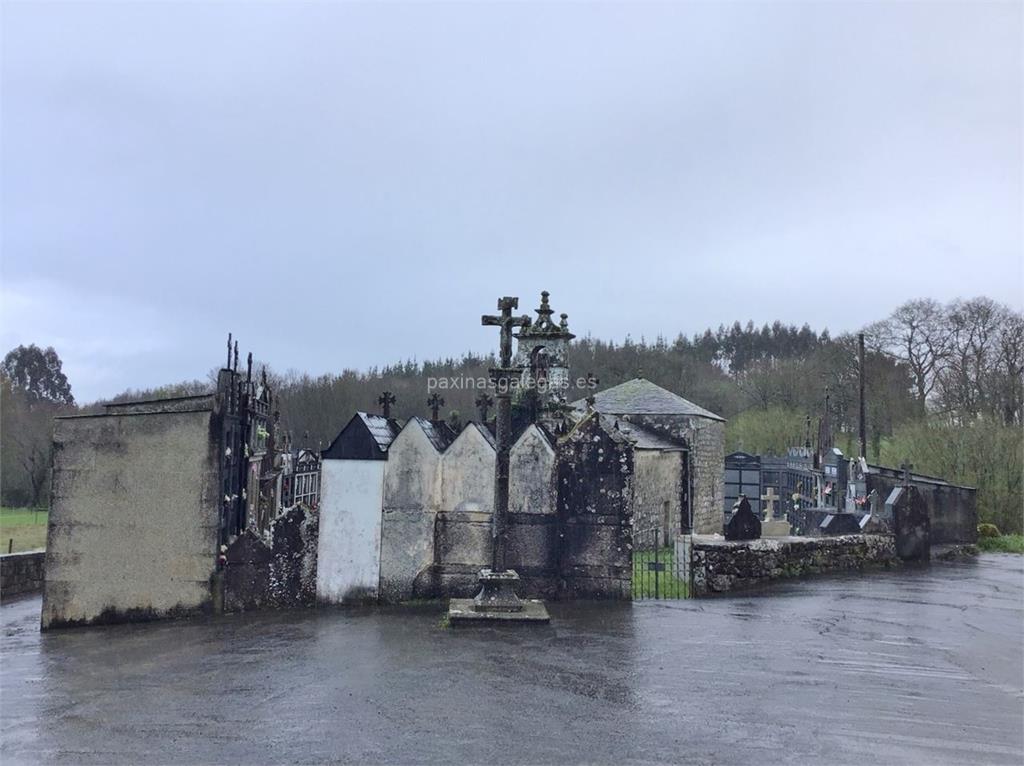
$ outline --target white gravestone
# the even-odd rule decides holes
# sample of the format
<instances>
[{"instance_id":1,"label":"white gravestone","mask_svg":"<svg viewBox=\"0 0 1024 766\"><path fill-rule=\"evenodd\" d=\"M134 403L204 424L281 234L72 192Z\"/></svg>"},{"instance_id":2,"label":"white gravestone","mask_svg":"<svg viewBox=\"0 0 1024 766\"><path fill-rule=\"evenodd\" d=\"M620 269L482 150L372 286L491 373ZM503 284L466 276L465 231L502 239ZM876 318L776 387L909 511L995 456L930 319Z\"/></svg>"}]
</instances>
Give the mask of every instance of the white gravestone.
<instances>
[{"instance_id":1,"label":"white gravestone","mask_svg":"<svg viewBox=\"0 0 1024 766\"><path fill-rule=\"evenodd\" d=\"M769 487L765 494L761 496L761 500L765 502L765 519L762 523L762 537L788 537L791 533L791 525L786 521L782 519L775 519L774 515L775 507L775 502L781 499L781 496L775 495L774 488Z\"/></svg>"}]
</instances>

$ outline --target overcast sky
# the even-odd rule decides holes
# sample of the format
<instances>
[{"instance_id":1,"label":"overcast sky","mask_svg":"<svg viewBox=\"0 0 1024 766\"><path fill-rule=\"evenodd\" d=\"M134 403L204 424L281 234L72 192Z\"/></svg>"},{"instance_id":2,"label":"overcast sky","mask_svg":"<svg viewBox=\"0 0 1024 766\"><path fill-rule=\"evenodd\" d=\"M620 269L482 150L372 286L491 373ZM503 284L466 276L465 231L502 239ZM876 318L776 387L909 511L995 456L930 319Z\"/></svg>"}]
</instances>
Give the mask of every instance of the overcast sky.
<instances>
[{"instance_id":1,"label":"overcast sky","mask_svg":"<svg viewBox=\"0 0 1024 766\"><path fill-rule=\"evenodd\" d=\"M56 346L79 401L204 375L220 362L229 329L273 367L318 373L495 348L497 332L478 323L500 295L520 295L521 308L533 309L543 288L575 332L608 338L687 334L736 320L803 322L841 332L882 317L907 298L985 295L1022 306L1022 20L1020 3L490 4L9 2L2 5L2 353L21 342Z\"/></svg>"}]
</instances>

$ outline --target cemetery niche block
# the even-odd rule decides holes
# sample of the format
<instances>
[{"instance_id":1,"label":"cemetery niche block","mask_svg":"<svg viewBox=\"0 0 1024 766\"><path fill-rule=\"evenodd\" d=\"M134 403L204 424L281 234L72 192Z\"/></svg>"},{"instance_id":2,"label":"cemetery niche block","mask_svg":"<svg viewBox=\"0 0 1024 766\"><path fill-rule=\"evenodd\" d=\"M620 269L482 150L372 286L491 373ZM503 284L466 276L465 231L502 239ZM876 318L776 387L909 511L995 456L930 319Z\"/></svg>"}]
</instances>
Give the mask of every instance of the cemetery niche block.
<instances>
[{"instance_id":1,"label":"cemetery niche block","mask_svg":"<svg viewBox=\"0 0 1024 766\"><path fill-rule=\"evenodd\" d=\"M741 495L728 522L724 525L724 536L726 540L731 541L753 540L760 539L762 531L761 520L753 512L750 504L745 495Z\"/></svg>"}]
</instances>

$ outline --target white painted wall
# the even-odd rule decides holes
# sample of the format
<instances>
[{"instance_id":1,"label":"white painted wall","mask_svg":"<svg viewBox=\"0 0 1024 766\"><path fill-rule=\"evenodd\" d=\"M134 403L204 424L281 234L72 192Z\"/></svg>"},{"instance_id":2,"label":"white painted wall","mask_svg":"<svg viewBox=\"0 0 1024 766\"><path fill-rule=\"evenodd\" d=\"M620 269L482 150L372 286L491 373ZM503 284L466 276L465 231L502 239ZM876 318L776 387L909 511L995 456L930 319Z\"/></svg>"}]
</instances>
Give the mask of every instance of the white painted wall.
<instances>
[{"instance_id":1,"label":"white painted wall","mask_svg":"<svg viewBox=\"0 0 1024 766\"><path fill-rule=\"evenodd\" d=\"M317 598L322 602L339 603L377 598L380 578L381 522L382 516L385 460L323 460L322 470L317 575Z\"/></svg>"}]
</instances>

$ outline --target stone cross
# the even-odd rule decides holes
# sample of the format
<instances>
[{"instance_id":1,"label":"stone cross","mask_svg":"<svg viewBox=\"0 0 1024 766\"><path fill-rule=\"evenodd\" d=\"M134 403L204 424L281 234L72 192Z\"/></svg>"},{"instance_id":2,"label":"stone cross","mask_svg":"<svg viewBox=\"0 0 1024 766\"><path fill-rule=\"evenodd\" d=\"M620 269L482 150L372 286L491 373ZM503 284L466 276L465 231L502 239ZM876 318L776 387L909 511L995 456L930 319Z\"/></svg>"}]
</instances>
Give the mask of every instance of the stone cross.
<instances>
[{"instance_id":1,"label":"stone cross","mask_svg":"<svg viewBox=\"0 0 1024 766\"><path fill-rule=\"evenodd\" d=\"M902 480L904 486L909 486L911 482L911 472L914 467L910 462L905 462L901 464L900 468L902 472Z\"/></svg>"},{"instance_id":2,"label":"stone cross","mask_svg":"<svg viewBox=\"0 0 1024 766\"><path fill-rule=\"evenodd\" d=\"M428 398L427 403L431 409L432 415L432 421L437 422L439 419L439 409L445 405L445 400L435 392Z\"/></svg>"},{"instance_id":3,"label":"stone cross","mask_svg":"<svg viewBox=\"0 0 1024 766\"><path fill-rule=\"evenodd\" d=\"M770 521L774 520L774 505L777 500L781 499L781 496L776 495L773 487L769 487L764 495L762 495L760 499L765 502L766 508L766 521Z\"/></svg>"},{"instance_id":4,"label":"stone cross","mask_svg":"<svg viewBox=\"0 0 1024 766\"><path fill-rule=\"evenodd\" d=\"M496 386L497 401L495 446L496 458L494 506L492 527L493 543L492 572L505 572L506 523L509 495L509 456L511 444L511 401L513 380L517 380L521 371L512 367L512 333L514 328L529 326L531 319L527 316L513 316L512 311L518 308L518 297L506 297L499 298L497 305L500 315L483 315L481 321L483 326L496 326L500 328L500 367L491 369L490 374Z\"/></svg>"},{"instance_id":5,"label":"stone cross","mask_svg":"<svg viewBox=\"0 0 1024 766\"><path fill-rule=\"evenodd\" d=\"M382 408L383 417L387 419L391 418L391 407L396 401L395 395L389 391L384 391L378 399L378 403Z\"/></svg>"},{"instance_id":6,"label":"stone cross","mask_svg":"<svg viewBox=\"0 0 1024 766\"><path fill-rule=\"evenodd\" d=\"M513 317L511 313L513 309L518 308L518 297L503 297L498 300L497 307L501 315L483 315L481 321L483 326L500 326L500 363L502 368L507 368L511 366L512 352L512 330L516 327L527 327L531 321L528 316Z\"/></svg>"},{"instance_id":7,"label":"stone cross","mask_svg":"<svg viewBox=\"0 0 1024 766\"><path fill-rule=\"evenodd\" d=\"M494 403L494 399L485 391L478 395L475 401L475 405L477 406L480 419L482 423L486 424L489 409Z\"/></svg>"}]
</instances>

